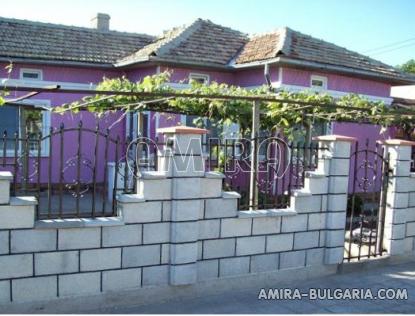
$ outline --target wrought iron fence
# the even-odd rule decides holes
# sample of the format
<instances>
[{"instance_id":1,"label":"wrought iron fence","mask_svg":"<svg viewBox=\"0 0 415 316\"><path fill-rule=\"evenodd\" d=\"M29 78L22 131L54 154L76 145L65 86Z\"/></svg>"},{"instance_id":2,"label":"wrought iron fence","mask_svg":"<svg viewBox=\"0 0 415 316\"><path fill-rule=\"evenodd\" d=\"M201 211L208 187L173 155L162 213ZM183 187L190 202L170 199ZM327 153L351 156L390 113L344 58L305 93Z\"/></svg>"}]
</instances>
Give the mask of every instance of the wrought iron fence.
<instances>
[{"instance_id":1,"label":"wrought iron fence","mask_svg":"<svg viewBox=\"0 0 415 316\"><path fill-rule=\"evenodd\" d=\"M136 177L139 170L157 170L157 152L163 150L166 144L158 139L139 138L134 140L126 139L121 140L119 136L110 135L109 130L101 130L99 126L94 129L86 127L80 122L78 126L66 128L63 124L58 128L51 128L48 135L28 135L21 137L17 134L10 135L5 131L0 139L0 169L13 172L12 195L35 195L38 201L37 214L38 219L112 216L116 215L116 195L121 192L131 193L136 191ZM288 206L292 190L303 186L305 171L316 169L319 149L317 143L308 145L290 142L281 137L271 137L261 136L254 139L228 139L210 138L202 143L206 171L220 171L226 175L223 184L224 190L233 190L241 193L239 209L284 208ZM252 157L257 160L257 169L252 171ZM256 154L252 156L252 145Z\"/></svg>"}]
</instances>

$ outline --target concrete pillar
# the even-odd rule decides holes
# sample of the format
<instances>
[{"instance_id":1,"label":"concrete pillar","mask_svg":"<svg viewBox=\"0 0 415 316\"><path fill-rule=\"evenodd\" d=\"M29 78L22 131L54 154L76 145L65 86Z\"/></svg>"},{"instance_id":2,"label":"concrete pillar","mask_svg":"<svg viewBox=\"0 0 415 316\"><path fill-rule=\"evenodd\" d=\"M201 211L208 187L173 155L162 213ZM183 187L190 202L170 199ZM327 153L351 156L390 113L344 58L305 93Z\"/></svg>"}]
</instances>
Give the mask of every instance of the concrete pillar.
<instances>
[{"instance_id":1,"label":"concrete pillar","mask_svg":"<svg viewBox=\"0 0 415 316\"><path fill-rule=\"evenodd\" d=\"M159 129L158 132L163 134L168 145L166 149L159 153L159 171L172 179L171 192L171 225L170 248L170 285L181 285L192 284L197 281L197 273L198 241L199 225L198 220L201 213L203 213L204 202L202 198L202 183L205 173L204 160L202 156L201 136L207 133L207 130L180 126L175 127Z\"/></svg>"},{"instance_id":2,"label":"concrete pillar","mask_svg":"<svg viewBox=\"0 0 415 316\"><path fill-rule=\"evenodd\" d=\"M415 143L410 141L395 139L391 139L384 142L385 152L386 158L389 158L389 167L390 169L388 183L385 194L386 204L384 217L385 219L383 239L383 246L390 255L399 255L404 253L409 250L412 251L414 245L410 244L408 248L407 242L413 242L412 238L406 238L406 231L407 221L414 209L409 207L409 193L415 191L415 180L411 175L410 171L411 155L411 150Z\"/></svg>"},{"instance_id":3,"label":"concrete pillar","mask_svg":"<svg viewBox=\"0 0 415 316\"><path fill-rule=\"evenodd\" d=\"M355 138L336 135L326 135L314 138L319 141L319 146L328 148L328 152L323 150L319 158L319 170L324 173L328 174L328 182L326 204L326 210L327 214L326 219L325 251L324 264L337 264L343 262L344 250L344 243L346 220L347 202L349 175L351 143L355 141Z\"/></svg>"}]
</instances>

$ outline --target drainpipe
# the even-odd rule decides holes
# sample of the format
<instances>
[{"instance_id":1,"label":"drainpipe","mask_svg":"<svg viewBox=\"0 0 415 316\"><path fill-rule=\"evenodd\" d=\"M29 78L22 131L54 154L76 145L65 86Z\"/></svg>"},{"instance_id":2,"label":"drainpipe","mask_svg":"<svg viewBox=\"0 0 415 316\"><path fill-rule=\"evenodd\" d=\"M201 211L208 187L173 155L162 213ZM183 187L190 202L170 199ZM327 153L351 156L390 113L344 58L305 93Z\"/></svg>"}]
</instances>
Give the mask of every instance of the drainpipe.
<instances>
[{"instance_id":1,"label":"drainpipe","mask_svg":"<svg viewBox=\"0 0 415 316\"><path fill-rule=\"evenodd\" d=\"M264 65L264 74L265 80L269 89L269 91L272 91L272 85L270 73L269 64L267 63L265 64Z\"/></svg>"}]
</instances>

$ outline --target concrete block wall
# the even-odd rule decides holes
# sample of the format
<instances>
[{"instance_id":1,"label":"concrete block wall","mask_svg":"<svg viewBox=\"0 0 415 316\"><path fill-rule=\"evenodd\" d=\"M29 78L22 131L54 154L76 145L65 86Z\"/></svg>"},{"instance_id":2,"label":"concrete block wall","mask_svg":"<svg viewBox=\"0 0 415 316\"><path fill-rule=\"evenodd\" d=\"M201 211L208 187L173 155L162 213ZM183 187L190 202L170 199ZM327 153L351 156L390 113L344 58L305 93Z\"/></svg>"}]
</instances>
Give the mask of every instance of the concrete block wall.
<instances>
[{"instance_id":1,"label":"concrete block wall","mask_svg":"<svg viewBox=\"0 0 415 316\"><path fill-rule=\"evenodd\" d=\"M22 302L91 295L122 290L159 286L187 285L230 277L238 277L287 269L307 269L311 267L337 264L342 261L343 253L338 250L343 248L347 182L343 180L348 170L340 162L348 165L347 153L350 149L350 139L335 136L318 139L329 150L320 156L318 170L306 174L306 187L293 193L290 209L277 209L254 211L238 211L238 192L222 192L223 175L213 172L199 172L197 163L187 165L188 174L181 172L182 165L173 161L185 151L187 161L197 160L201 153L194 142L188 147L189 139L197 139L200 145L200 137L204 130L178 127L161 131L173 140L173 146L160 154L161 169L156 172L144 172L138 180L138 193L118 196L119 215L112 219L96 219L81 227L71 227L67 222L63 224L58 221L34 221L35 200L25 197L18 201L13 198L4 198L0 210L0 303ZM1 181L11 181L5 174Z\"/></svg>"},{"instance_id":2,"label":"concrete block wall","mask_svg":"<svg viewBox=\"0 0 415 316\"><path fill-rule=\"evenodd\" d=\"M390 255L400 255L413 253L415 249L414 240L415 242L415 173L410 173L412 146L414 146L415 142L400 140L387 140L384 144L386 154L389 158L390 173L386 193L386 202L383 247Z\"/></svg>"}]
</instances>

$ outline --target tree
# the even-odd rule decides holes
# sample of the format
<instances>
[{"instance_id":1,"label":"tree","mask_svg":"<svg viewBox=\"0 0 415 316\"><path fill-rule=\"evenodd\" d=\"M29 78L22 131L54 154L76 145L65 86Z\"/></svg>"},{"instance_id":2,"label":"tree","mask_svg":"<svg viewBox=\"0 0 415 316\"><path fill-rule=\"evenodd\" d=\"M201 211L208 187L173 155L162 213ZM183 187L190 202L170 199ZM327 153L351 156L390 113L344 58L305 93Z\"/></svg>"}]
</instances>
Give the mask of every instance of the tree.
<instances>
[{"instance_id":1,"label":"tree","mask_svg":"<svg viewBox=\"0 0 415 316\"><path fill-rule=\"evenodd\" d=\"M410 60L403 64L398 66L399 69L405 72L415 74L415 60L413 59Z\"/></svg>"}]
</instances>

